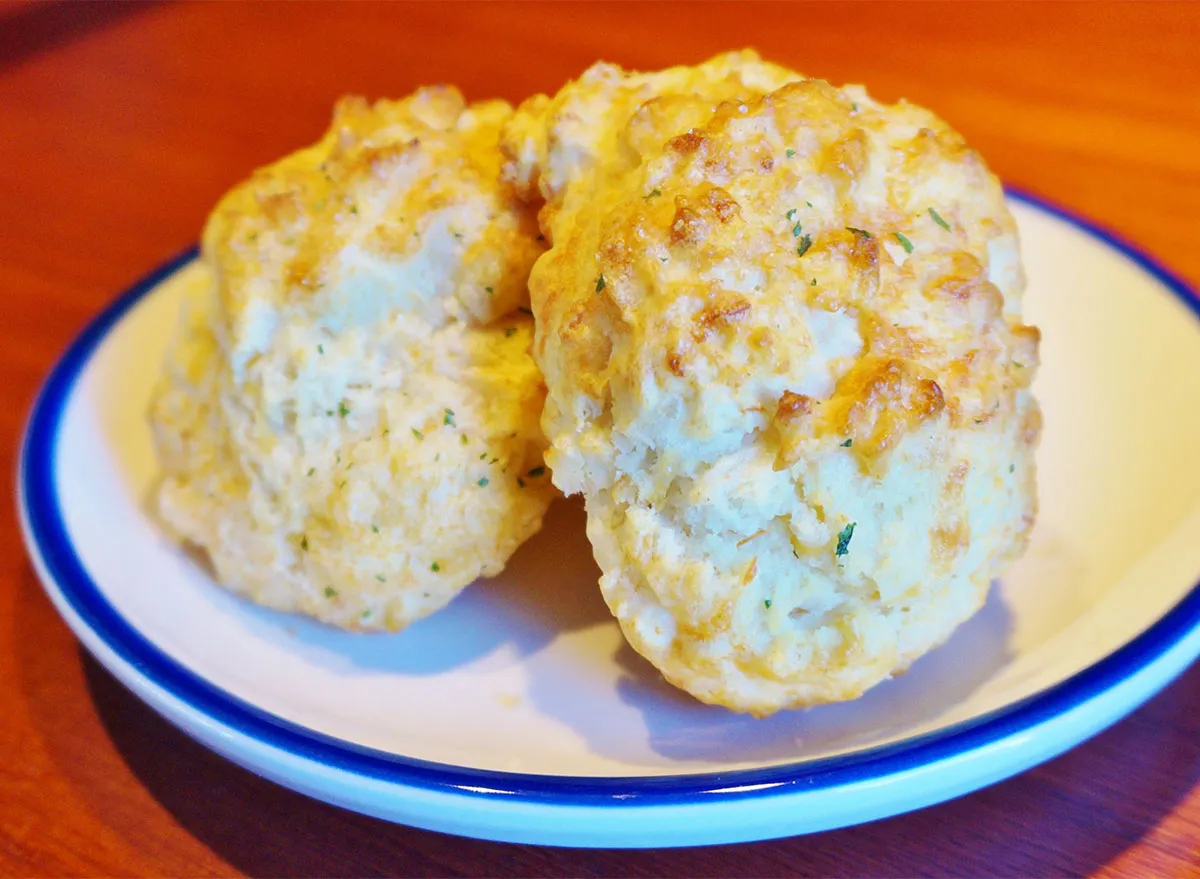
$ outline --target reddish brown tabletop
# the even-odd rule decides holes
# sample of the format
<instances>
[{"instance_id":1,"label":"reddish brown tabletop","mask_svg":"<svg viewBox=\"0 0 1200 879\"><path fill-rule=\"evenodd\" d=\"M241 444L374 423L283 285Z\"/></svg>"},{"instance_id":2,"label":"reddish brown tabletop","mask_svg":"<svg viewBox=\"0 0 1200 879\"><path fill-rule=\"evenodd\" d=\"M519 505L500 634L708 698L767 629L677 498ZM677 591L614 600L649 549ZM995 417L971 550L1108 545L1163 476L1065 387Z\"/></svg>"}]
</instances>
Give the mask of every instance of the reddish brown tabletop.
<instances>
[{"instance_id":1,"label":"reddish brown tabletop","mask_svg":"<svg viewBox=\"0 0 1200 879\"><path fill-rule=\"evenodd\" d=\"M699 5L178 5L149 7L22 3L0 8L0 365L0 442L10 473L22 420L39 381L74 333L124 285L194 240L207 212L222 191L253 168L317 137L337 95L400 96L422 82L455 81L470 96L514 99L558 85L597 58L648 68L698 60L719 50L749 45L810 75L866 83L882 99L904 96L934 108L956 125L1008 182L1089 216L1141 246L1195 283L1200 277L1200 4ZM318 803L264 781L203 750L141 704L82 652L39 588L21 545L11 504L4 504L0 526L4 562L0 579L0 875L625 875L1200 875L1200 669L1191 670L1135 714L1063 757L987 790L915 814L807 838L679 851L585 852L468 841L383 823Z\"/></svg>"}]
</instances>

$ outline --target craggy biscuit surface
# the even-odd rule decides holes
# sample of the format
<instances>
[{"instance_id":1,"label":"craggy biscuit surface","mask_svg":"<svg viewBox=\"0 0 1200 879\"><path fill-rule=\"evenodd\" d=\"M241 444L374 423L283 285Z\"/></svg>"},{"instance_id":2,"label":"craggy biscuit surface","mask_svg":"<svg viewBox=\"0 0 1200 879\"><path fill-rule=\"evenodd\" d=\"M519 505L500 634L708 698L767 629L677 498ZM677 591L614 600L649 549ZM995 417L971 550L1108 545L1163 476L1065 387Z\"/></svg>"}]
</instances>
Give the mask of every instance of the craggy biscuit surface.
<instances>
[{"instance_id":1,"label":"craggy biscuit surface","mask_svg":"<svg viewBox=\"0 0 1200 879\"><path fill-rule=\"evenodd\" d=\"M529 283L538 332L533 352L550 389L543 418L554 481L567 493L584 493L603 594L631 644L677 685L708 702L758 714L852 698L909 666L982 605L991 579L1023 549L1036 509L1033 455L1041 419L1029 386L1038 365L1038 332L1021 321L1022 276L1017 232L998 181L959 135L931 113L908 103L880 105L860 87L835 88L738 53L692 68L637 75L599 64L553 97L527 100L505 130L506 174L536 203L551 249L536 263Z\"/></svg>"},{"instance_id":2,"label":"craggy biscuit surface","mask_svg":"<svg viewBox=\"0 0 1200 879\"><path fill-rule=\"evenodd\" d=\"M205 230L202 255L211 282L193 297L190 313L152 405L151 418L165 473L156 501L162 518L177 537L206 549L221 583L261 603L351 628L398 629L444 605L473 579L499 572L518 545L538 530L554 489L540 473L544 438L538 425L545 390L530 353L533 329L526 303L528 269L542 249L534 216L499 179L498 132L513 110L501 101L468 106L453 88L430 88L401 101L342 100L327 135L318 143L257 172L220 201Z\"/></svg>"}]
</instances>

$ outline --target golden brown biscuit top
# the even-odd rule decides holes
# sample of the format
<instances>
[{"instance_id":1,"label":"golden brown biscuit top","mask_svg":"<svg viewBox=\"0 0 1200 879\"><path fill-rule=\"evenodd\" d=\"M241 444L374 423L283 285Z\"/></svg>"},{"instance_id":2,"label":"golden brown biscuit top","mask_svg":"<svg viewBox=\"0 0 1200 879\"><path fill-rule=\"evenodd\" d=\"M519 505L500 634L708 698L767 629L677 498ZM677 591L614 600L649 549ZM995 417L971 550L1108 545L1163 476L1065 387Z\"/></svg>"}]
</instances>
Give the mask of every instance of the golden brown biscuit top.
<instances>
[{"instance_id":1,"label":"golden brown biscuit top","mask_svg":"<svg viewBox=\"0 0 1200 879\"><path fill-rule=\"evenodd\" d=\"M514 262L529 266L540 251L533 219L499 178L498 136L513 109L501 100L468 105L454 87L430 87L404 100L369 102L352 96L338 102L330 129L319 142L259 171L224 197L210 219L203 238L204 255L215 268L222 304L230 326L236 362L260 351L277 324L280 309L299 309L333 329L375 321L398 309L418 315L436 326L454 319L484 324L515 309L525 301L524 271L511 271Z\"/></svg>"},{"instance_id":2,"label":"golden brown biscuit top","mask_svg":"<svg viewBox=\"0 0 1200 879\"><path fill-rule=\"evenodd\" d=\"M579 430L595 407L611 408L613 430L636 434L655 446L739 436L749 428L779 431L780 466L788 466L812 437L835 433L866 458L892 447L901 434L945 410L953 427L984 423L1029 385L1037 364L1037 331L1019 322L1022 277L1017 233L998 181L957 133L930 112L907 103L879 105L859 87L835 88L821 80L799 78L777 89L717 102L708 94L660 94L608 118L613 129L592 133L616 158L602 166L551 128L548 151L535 169L545 178L568 181L564 188L542 185L551 196L541 222L554 247L534 269L530 290L540 327L537 352L547 372L566 376L592 403L552 398L548 412L550 437ZM564 130L577 131L582 108L589 106L587 75L555 99Z\"/></svg>"}]
</instances>

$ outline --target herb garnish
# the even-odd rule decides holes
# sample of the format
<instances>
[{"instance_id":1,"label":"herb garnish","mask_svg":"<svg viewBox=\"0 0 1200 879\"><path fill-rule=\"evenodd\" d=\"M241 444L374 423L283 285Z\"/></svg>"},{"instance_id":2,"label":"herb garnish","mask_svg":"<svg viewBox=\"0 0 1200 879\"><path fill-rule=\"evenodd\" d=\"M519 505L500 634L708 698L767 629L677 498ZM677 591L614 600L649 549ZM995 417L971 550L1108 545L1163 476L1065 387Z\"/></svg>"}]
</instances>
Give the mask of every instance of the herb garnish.
<instances>
[{"instance_id":1,"label":"herb garnish","mask_svg":"<svg viewBox=\"0 0 1200 879\"><path fill-rule=\"evenodd\" d=\"M848 554L848 548L856 526L856 522L851 522L846 525L838 535L837 544L835 554L838 557Z\"/></svg>"},{"instance_id":2,"label":"herb garnish","mask_svg":"<svg viewBox=\"0 0 1200 879\"><path fill-rule=\"evenodd\" d=\"M848 438L839 445L842 447L847 447L845 448L851 447L853 442L852 438Z\"/></svg>"},{"instance_id":3,"label":"herb garnish","mask_svg":"<svg viewBox=\"0 0 1200 879\"><path fill-rule=\"evenodd\" d=\"M928 210L930 217L940 226L947 231L952 230L950 226L939 214L934 208L930 207Z\"/></svg>"},{"instance_id":4,"label":"herb garnish","mask_svg":"<svg viewBox=\"0 0 1200 879\"><path fill-rule=\"evenodd\" d=\"M908 255L914 251L914 246L910 240L906 236L899 232L894 232L893 234Z\"/></svg>"},{"instance_id":5,"label":"herb garnish","mask_svg":"<svg viewBox=\"0 0 1200 879\"><path fill-rule=\"evenodd\" d=\"M605 278L602 272L598 277L595 288L595 293L598 293L605 289L607 283Z\"/></svg>"},{"instance_id":6,"label":"herb garnish","mask_svg":"<svg viewBox=\"0 0 1200 879\"><path fill-rule=\"evenodd\" d=\"M444 425L452 426L452 427L456 426L454 418L455 414L452 409L446 408L444 411L444 419L443 421Z\"/></svg>"},{"instance_id":7,"label":"herb garnish","mask_svg":"<svg viewBox=\"0 0 1200 879\"><path fill-rule=\"evenodd\" d=\"M430 570L435 573L440 571L440 565L438 561L432 562Z\"/></svg>"},{"instance_id":8,"label":"herb garnish","mask_svg":"<svg viewBox=\"0 0 1200 879\"><path fill-rule=\"evenodd\" d=\"M324 590L324 594L326 598L332 599L338 595L338 591L332 587L327 586Z\"/></svg>"},{"instance_id":9,"label":"herb garnish","mask_svg":"<svg viewBox=\"0 0 1200 879\"><path fill-rule=\"evenodd\" d=\"M865 230L853 227L845 227L847 231L849 231L856 235L860 236L864 238L868 239L872 238L872 234Z\"/></svg>"},{"instance_id":10,"label":"herb garnish","mask_svg":"<svg viewBox=\"0 0 1200 879\"><path fill-rule=\"evenodd\" d=\"M803 256L810 248L812 244L812 240L811 235L805 234L800 238L797 250L798 256Z\"/></svg>"},{"instance_id":11,"label":"herb garnish","mask_svg":"<svg viewBox=\"0 0 1200 879\"><path fill-rule=\"evenodd\" d=\"M348 415L350 411L343 400L339 404L338 413L340 417L344 418Z\"/></svg>"},{"instance_id":12,"label":"herb garnish","mask_svg":"<svg viewBox=\"0 0 1200 879\"><path fill-rule=\"evenodd\" d=\"M483 477L478 480L477 485L480 487L486 487L489 483L488 477Z\"/></svg>"}]
</instances>

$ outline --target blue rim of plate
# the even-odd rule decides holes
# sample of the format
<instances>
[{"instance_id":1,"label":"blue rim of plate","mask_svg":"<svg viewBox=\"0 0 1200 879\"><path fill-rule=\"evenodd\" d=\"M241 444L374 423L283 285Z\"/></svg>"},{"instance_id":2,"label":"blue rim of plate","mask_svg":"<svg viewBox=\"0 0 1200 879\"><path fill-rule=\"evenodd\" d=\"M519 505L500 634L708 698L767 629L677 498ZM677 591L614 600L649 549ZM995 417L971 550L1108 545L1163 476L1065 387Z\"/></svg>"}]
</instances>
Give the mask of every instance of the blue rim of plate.
<instances>
[{"instance_id":1,"label":"blue rim of plate","mask_svg":"<svg viewBox=\"0 0 1200 879\"><path fill-rule=\"evenodd\" d=\"M236 732L292 756L357 775L408 787L477 798L560 805L625 807L723 801L817 790L877 780L973 751L1026 731L1083 704L1154 663L1200 624L1200 583L1172 608L1135 639L1063 682L983 716L927 734L850 754L747 770L662 776L582 777L513 773L436 763L375 750L321 734L268 713L214 685L172 659L132 627L106 599L74 551L59 506L54 473L60 420L76 381L100 343L127 312L159 284L197 256L195 246L162 265L132 286L84 329L51 372L34 405L21 450L19 478L30 538L64 599L96 636L140 675L201 714ZM1200 299L1182 280L1112 233L1038 197L1009 189L1007 195L1059 218L1117 250L1165 286L1200 319Z\"/></svg>"}]
</instances>

